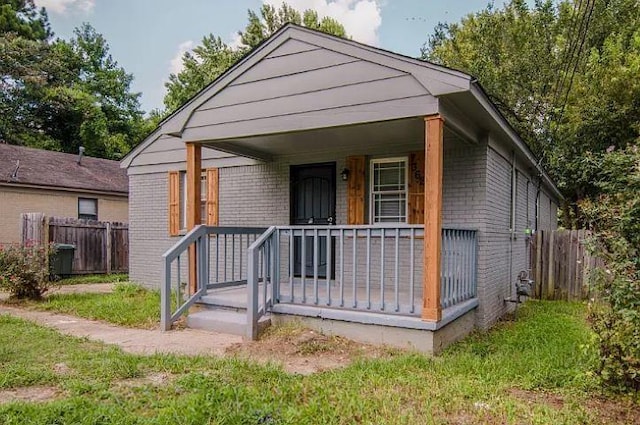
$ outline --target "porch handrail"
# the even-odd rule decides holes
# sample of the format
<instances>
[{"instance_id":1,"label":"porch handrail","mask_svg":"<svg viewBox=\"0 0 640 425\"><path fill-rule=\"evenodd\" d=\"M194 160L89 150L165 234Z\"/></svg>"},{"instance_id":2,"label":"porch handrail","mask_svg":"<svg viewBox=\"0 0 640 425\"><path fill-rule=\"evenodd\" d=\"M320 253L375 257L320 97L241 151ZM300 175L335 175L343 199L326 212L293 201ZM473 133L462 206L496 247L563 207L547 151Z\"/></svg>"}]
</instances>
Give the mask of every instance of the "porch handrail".
<instances>
[{"instance_id":1,"label":"porch handrail","mask_svg":"<svg viewBox=\"0 0 640 425\"><path fill-rule=\"evenodd\" d=\"M268 230L261 235L248 249L247 271L247 337L252 340L258 339L258 323L261 317L267 314L268 310L269 304L273 302L274 284L278 279L273 277L278 274L279 264L276 254L278 245L277 236L277 226L271 226ZM263 296L260 298L260 282L262 282Z\"/></svg>"},{"instance_id":2,"label":"porch handrail","mask_svg":"<svg viewBox=\"0 0 640 425\"><path fill-rule=\"evenodd\" d=\"M174 260L179 259L180 255L186 251L192 244L196 243L196 257L199 264L207 258L203 248L206 244L202 244L202 240L207 234L206 226L202 225L198 225L184 236L181 240L163 254L163 264L161 282L161 330L166 331L170 330L172 323L178 319L190 306L206 292L208 277L204 275L204 268L198 266L197 288L194 294L187 300L178 307L176 311L172 314L171 309L171 299L172 295L171 286L171 267ZM178 266L178 285L180 285L180 269ZM178 292L178 302L180 302L181 295Z\"/></svg>"},{"instance_id":3,"label":"porch handrail","mask_svg":"<svg viewBox=\"0 0 640 425\"><path fill-rule=\"evenodd\" d=\"M198 225L183 237L162 255L161 300L161 330L169 330L174 322L187 312L189 308L203 296L209 288L237 285L246 282L243 278L243 258L246 254L243 248L248 248L252 238L256 238L268 229L264 227L226 227ZM196 274L196 284L195 292L186 299L183 299L181 276L181 256L193 245L197 265ZM176 263L176 279L177 283L175 294L172 290L172 266ZM210 237L215 237L215 249L212 250ZM176 303L176 309L172 312L172 296ZM211 267L211 262L215 263L215 271ZM230 258L226 258L229 251Z\"/></svg>"}]
</instances>

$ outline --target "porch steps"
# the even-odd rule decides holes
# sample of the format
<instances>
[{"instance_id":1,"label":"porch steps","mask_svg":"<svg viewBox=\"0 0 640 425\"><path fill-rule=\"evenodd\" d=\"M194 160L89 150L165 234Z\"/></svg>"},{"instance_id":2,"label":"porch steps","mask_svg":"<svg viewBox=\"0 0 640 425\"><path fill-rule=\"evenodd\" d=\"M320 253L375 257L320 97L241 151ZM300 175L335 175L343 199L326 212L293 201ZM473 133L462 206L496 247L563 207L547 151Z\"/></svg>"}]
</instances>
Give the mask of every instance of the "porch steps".
<instances>
[{"instance_id":1,"label":"porch steps","mask_svg":"<svg viewBox=\"0 0 640 425\"><path fill-rule=\"evenodd\" d=\"M210 292L200 298L197 304L205 308L214 309L222 309L234 310L238 312L246 312L246 296L242 297L235 296L233 293Z\"/></svg>"},{"instance_id":2,"label":"porch steps","mask_svg":"<svg viewBox=\"0 0 640 425\"><path fill-rule=\"evenodd\" d=\"M229 288L227 289L210 291L200 299L192 309L187 317L187 326L190 328L213 331L243 336L247 336L246 293L235 288ZM268 327L271 323L270 317L266 316L260 319L258 325L259 333Z\"/></svg>"},{"instance_id":3,"label":"porch steps","mask_svg":"<svg viewBox=\"0 0 640 425\"><path fill-rule=\"evenodd\" d=\"M187 327L195 329L199 329L218 332L243 336L247 336L247 320L246 313L229 310L217 309L203 309L196 312L190 313L187 318ZM271 321L269 317L264 317L258 322L259 330L262 330L269 326Z\"/></svg>"}]
</instances>

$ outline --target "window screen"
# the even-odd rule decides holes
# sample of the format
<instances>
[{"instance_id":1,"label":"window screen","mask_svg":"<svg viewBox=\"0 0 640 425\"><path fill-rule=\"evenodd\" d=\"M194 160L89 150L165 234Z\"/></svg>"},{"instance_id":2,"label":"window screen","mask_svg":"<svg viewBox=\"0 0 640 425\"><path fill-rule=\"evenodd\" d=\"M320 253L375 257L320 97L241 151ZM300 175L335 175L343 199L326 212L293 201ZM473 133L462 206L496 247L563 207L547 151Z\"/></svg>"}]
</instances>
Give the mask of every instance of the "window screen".
<instances>
[{"instance_id":1,"label":"window screen","mask_svg":"<svg viewBox=\"0 0 640 425\"><path fill-rule=\"evenodd\" d=\"M78 198L78 219L86 219L97 220L98 218L97 203L97 199L83 198Z\"/></svg>"},{"instance_id":2,"label":"window screen","mask_svg":"<svg viewBox=\"0 0 640 425\"><path fill-rule=\"evenodd\" d=\"M407 218L407 162L406 158L390 158L390 159L371 160L371 172L370 176L371 182L371 214L373 223L391 222L402 223L406 222Z\"/></svg>"},{"instance_id":3,"label":"window screen","mask_svg":"<svg viewBox=\"0 0 640 425\"><path fill-rule=\"evenodd\" d=\"M187 185L186 172L181 172L181 180L180 185L182 205L181 212L181 224L183 230L187 228ZM207 176L206 171L203 171L201 175L200 186L201 210L201 224L206 224L206 220L207 184Z\"/></svg>"}]
</instances>

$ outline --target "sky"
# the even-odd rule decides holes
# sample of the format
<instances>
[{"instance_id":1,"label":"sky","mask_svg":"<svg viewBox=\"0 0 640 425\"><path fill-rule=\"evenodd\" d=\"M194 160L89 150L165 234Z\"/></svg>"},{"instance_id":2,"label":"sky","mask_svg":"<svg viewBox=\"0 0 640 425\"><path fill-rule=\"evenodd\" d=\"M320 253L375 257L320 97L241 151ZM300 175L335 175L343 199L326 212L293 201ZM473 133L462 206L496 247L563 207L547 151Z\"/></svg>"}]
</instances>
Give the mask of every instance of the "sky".
<instances>
[{"instance_id":1,"label":"sky","mask_svg":"<svg viewBox=\"0 0 640 425\"><path fill-rule=\"evenodd\" d=\"M164 85L171 73L180 71L181 57L184 52L198 45L203 36L213 33L228 43L237 43L237 32L247 24L247 9L258 10L263 2L279 6L283 0L35 0L36 4L47 9L54 33L58 37L69 39L73 34L73 29L86 21L107 39L113 57L126 71L134 76L132 91L141 92L141 107L146 111L163 107ZM480 10L486 6L487 0L287 0L288 4L299 10L314 9L322 16L331 16L343 24L348 34L358 41L410 56L419 56L420 49L438 22L455 22L467 14Z\"/></svg>"}]
</instances>

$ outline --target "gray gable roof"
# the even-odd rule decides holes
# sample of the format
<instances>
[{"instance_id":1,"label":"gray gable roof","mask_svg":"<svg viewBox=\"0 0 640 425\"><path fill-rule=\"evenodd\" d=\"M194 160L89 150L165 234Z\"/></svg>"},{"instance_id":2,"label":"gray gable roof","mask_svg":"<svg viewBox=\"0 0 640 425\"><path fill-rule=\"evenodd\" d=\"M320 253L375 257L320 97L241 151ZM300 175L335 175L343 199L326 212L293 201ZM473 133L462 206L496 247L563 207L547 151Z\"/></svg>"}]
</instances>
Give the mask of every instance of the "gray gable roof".
<instances>
[{"instance_id":1,"label":"gray gable roof","mask_svg":"<svg viewBox=\"0 0 640 425\"><path fill-rule=\"evenodd\" d=\"M342 122L329 122L309 116L309 110L296 110L296 105L306 104L302 94L311 94L315 101L325 102L319 109L333 108L352 123L358 120L376 121L382 111L395 111L397 116L384 119L433 114L436 95L468 90L471 77L461 72L421 61L288 23L162 122L155 131L122 161L122 167L128 167L139 152L164 135L173 135L180 144L180 138L194 140L204 137L222 140L228 137L238 137L236 130L247 130L245 122L235 121L234 117L246 118L247 123L264 117L256 116L256 109L280 116L292 116L296 113L305 114L310 126L320 127L346 124ZM350 102L359 106L379 102L393 94L395 98L368 115L348 116L349 110L344 109ZM254 109L239 106L250 101L242 96L253 95L258 84L267 97L251 99ZM257 126L255 130L270 133L283 131L283 127L274 126L270 125ZM219 126L214 130L222 130L212 137L213 132L201 129L208 124L210 128L224 119L228 119L226 127ZM362 83L371 83L367 88L348 78L363 78ZM352 91L345 96L345 91L338 92L340 88ZM291 120L295 124L301 124L297 117ZM286 131L306 128L287 128ZM277 81L279 77L289 77L281 81ZM335 106L326 104L335 100ZM207 115L206 110L215 111ZM322 95L327 99L317 99ZM353 100L344 98L354 96ZM321 84L328 79L327 85ZM278 101L286 96L286 100Z\"/></svg>"},{"instance_id":2,"label":"gray gable roof","mask_svg":"<svg viewBox=\"0 0 640 425\"><path fill-rule=\"evenodd\" d=\"M139 154L157 141L165 145L175 142L176 149L187 141L206 141L210 148L258 159L268 158L248 150L241 153L237 146L230 150L228 141L262 135L423 116L439 113L451 106L462 113L455 117L474 128L472 139L489 132L497 135L516 150L533 168L537 168L547 184L558 197L562 195L540 167L535 156L493 104L475 78L462 72L288 23L162 122L156 130L123 159L122 168L137 165L134 161Z\"/></svg>"},{"instance_id":3,"label":"gray gable roof","mask_svg":"<svg viewBox=\"0 0 640 425\"><path fill-rule=\"evenodd\" d=\"M4 144L0 144L0 184L23 185L91 191L107 192L119 195L126 195L128 191L128 178L125 170L120 169L119 162L110 160L84 156L79 165L77 155ZM19 160L19 169L15 170Z\"/></svg>"}]
</instances>

